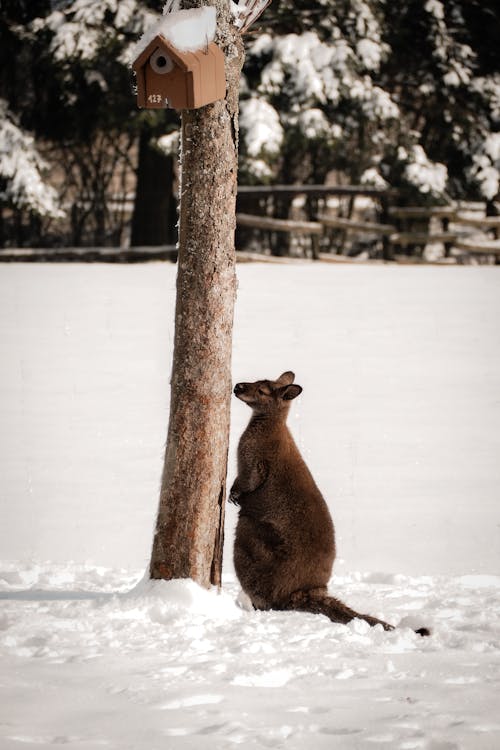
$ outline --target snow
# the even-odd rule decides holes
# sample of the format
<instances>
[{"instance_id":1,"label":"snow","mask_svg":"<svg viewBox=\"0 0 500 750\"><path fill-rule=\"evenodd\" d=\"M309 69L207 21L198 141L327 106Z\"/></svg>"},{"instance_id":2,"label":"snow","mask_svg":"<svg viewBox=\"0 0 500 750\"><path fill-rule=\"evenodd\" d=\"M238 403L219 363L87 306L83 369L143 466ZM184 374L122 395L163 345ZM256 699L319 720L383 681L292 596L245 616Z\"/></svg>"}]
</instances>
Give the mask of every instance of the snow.
<instances>
[{"instance_id":1,"label":"snow","mask_svg":"<svg viewBox=\"0 0 500 750\"><path fill-rule=\"evenodd\" d=\"M481 144L477 153L473 154L473 166L471 172L479 183L481 192L487 199L494 199L500 190L500 133L490 133Z\"/></svg>"},{"instance_id":2,"label":"snow","mask_svg":"<svg viewBox=\"0 0 500 750\"><path fill-rule=\"evenodd\" d=\"M300 129L306 138L312 139L335 133L334 126L332 126L321 109L317 108L310 108L301 112L297 118ZM340 134L338 132L338 125L337 128L337 138Z\"/></svg>"},{"instance_id":3,"label":"snow","mask_svg":"<svg viewBox=\"0 0 500 750\"><path fill-rule=\"evenodd\" d=\"M376 167L371 167L366 169L361 176L360 181L361 184L371 185L383 189L387 189L389 185L380 173Z\"/></svg>"},{"instance_id":4,"label":"snow","mask_svg":"<svg viewBox=\"0 0 500 750\"><path fill-rule=\"evenodd\" d=\"M378 86L374 86L367 76L360 80L354 81L351 87L351 95L353 99L358 99L362 104L362 108L367 117L371 120L382 120L397 119L400 114L398 106L391 98L390 94Z\"/></svg>"},{"instance_id":5,"label":"snow","mask_svg":"<svg viewBox=\"0 0 500 750\"><path fill-rule=\"evenodd\" d=\"M425 5L425 9L430 13L431 13L435 16L438 21L444 21L445 16L443 4L437 0L429 0Z\"/></svg>"},{"instance_id":6,"label":"snow","mask_svg":"<svg viewBox=\"0 0 500 750\"><path fill-rule=\"evenodd\" d=\"M100 49L112 40L116 41L117 32L123 41L122 33L136 35L154 18L154 14L135 0L76 0L68 3L53 3L54 10L46 16L35 18L29 25L34 32L45 34L48 29L53 33L49 48L57 62L65 63L77 58L88 63L94 60L99 54Z\"/></svg>"},{"instance_id":7,"label":"snow","mask_svg":"<svg viewBox=\"0 0 500 750\"><path fill-rule=\"evenodd\" d=\"M432 162L428 157L421 145L414 145L409 156L410 160L405 169L405 175L408 181L417 187L421 193L428 194L441 195L445 190L448 177L448 171L446 165L438 162Z\"/></svg>"},{"instance_id":8,"label":"snow","mask_svg":"<svg viewBox=\"0 0 500 750\"><path fill-rule=\"evenodd\" d=\"M137 58L157 35L160 35L169 42L181 52L196 51L205 47L214 40L216 29L216 8L212 6L204 6L202 7L175 11L159 17L153 24L149 26L136 44L130 51L130 56L132 60Z\"/></svg>"},{"instance_id":9,"label":"snow","mask_svg":"<svg viewBox=\"0 0 500 750\"><path fill-rule=\"evenodd\" d=\"M489 749L499 745L498 695L500 687L500 568L498 515L500 424L499 270L495 267L343 267L308 263L289 266L241 265L235 327L233 380L272 376L292 367L304 391L289 417L293 432L333 511L340 554L330 588L349 604L399 625L392 633L356 621L344 626L304 613L254 612L244 606L229 558L236 511L229 507L223 592L204 591L191 581L151 582L143 577L149 555L166 429L176 271L172 265L8 265L0 275L0 405L2 417L0 563L1 749L9 750L65 744L83 750L111 747L141 750L199 748L363 748ZM244 404L233 402L229 482L234 476L235 444L250 414ZM411 629L423 624L433 628L431 638L420 638Z\"/></svg>"},{"instance_id":10,"label":"snow","mask_svg":"<svg viewBox=\"0 0 500 750\"><path fill-rule=\"evenodd\" d=\"M293 95L300 104L314 102L324 103L328 101L337 102L339 98L339 80L334 73L346 72L346 61L353 53L344 40L338 40L330 44L323 43L315 32L307 32L300 34L290 34L275 38L272 43L273 59L263 68L259 92L269 96L279 94L286 80L287 92ZM269 40L266 34L264 39L257 40L250 48L250 54L255 55L265 54L269 46Z\"/></svg>"},{"instance_id":11,"label":"snow","mask_svg":"<svg viewBox=\"0 0 500 750\"><path fill-rule=\"evenodd\" d=\"M284 132L278 113L271 104L262 99L253 96L241 101L240 105L239 124L245 144L245 168L258 180L268 180L272 175L272 171L263 156L268 158L274 155L278 155L284 138Z\"/></svg>"},{"instance_id":12,"label":"snow","mask_svg":"<svg viewBox=\"0 0 500 750\"><path fill-rule=\"evenodd\" d=\"M244 2L235 2L232 0L230 0L230 9L234 20L234 24L238 29L243 27L245 20L245 16L248 11L246 6Z\"/></svg>"},{"instance_id":13,"label":"snow","mask_svg":"<svg viewBox=\"0 0 500 750\"><path fill-rule=\"evenodd\" d=\"M179 150L180 142L180 130L174 130L167 134L161 136L157 139L156 144L161 151L166 155L170 155L177 154Z\"/></svg>"},{"instance_id":14,"label":"snow","mask_svg":"<svg viewBox=\"0 0 500 750\"><path fill-rule=\"evenodd\" d=\"M323 114L319 106L338 106L343 98L358 101L363 112L369 120L380 121L399 118L400 114L397 104L385 90L374 84L369 75L357 75L354 62L359 59L367 70L376 71L387 48L379 42L379 28L365 4L359 3L360 34L367 24L374 36L359 40L355 50L339 33L327 42L322 41L316 32L310 31L299 34L289 34L273 38L265 34L258 38L249 48L249 55L258 57L271 55L271 59L263 64L257 96L269 98L287 96L292 100L291 112L293 116L301 110ZM318 137L319 130L316 123L314 128L306 127L314 133L311 137ZM330 135L331 128L322 127L323 135Z\"/></svg>"},{"instance_id":15,"label":"snow","mask_svg":"<svg viewBox=\"0 0 500 750\"><path fill-rule=\"evenodd\" d=\"M380 45L372 40L364 38L358 41L356 48L357 54L362 61L365 67L370 70L378 70L380 66L382 55L382 49Z\"/></svg>"},{"instance_id":16,"label":"snow","mask_svg":"<svg viewBox=\"0 0 500 750\"><path fill-rule=\"evenodd\" d=\"M239 123L245 140L247 153L252 157L257 157L263 152L270 154L278 154L281 147L284 135L277 111L267 102L256 97L252 97L241 102Z\"/></svg>"}]
</instances>

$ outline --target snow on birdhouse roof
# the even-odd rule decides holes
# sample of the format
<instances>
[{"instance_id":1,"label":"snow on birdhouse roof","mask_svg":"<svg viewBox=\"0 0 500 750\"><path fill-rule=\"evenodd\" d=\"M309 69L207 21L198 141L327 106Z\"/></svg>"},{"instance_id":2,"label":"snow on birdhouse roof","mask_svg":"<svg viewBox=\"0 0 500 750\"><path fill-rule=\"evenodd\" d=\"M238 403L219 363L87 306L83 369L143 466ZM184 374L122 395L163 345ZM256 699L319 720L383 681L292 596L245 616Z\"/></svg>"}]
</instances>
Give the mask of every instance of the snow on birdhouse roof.
<instances>
[{"instance_id":1,"label":"snow on birdhouse roof","mask_svg":"<svg viewBox=\"0 0 500 750\"><path fill-rule=\"evenodd\" d=\"M212 6L204 6L199 8L181 10L159 17L155 23L148 27L131 51L131 60L133 61L142 54L155 37L159 35L169 42L180 52L194 52L204 48L214 40L216 29L216 9Z\"/></svg>"}]
</instances>

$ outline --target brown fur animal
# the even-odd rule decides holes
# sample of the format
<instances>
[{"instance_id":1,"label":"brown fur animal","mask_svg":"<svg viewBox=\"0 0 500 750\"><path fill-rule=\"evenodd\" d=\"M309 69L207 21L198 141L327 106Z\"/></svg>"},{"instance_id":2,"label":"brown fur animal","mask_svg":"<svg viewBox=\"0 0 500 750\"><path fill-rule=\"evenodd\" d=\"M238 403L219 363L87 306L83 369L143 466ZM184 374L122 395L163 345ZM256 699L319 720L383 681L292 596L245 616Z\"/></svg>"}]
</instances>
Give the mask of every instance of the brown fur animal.
<instances>
[{"instance_id":1,"label":"brown fur animal","mask_svg":"<svg viewBox=\"0 0 500 750\"><path fill-rule=\"evenodd\" d=\"M290 404L302 391L302 387L294 383L294 373L287 371L275 381L263 380L252 383L237 383L233 393L253 410L253 415L238 445L238 475L230 491L230 501L240 506L234 549L234 566L241 585L256 609L297 610L327 615L333 622L347 623L354 618L362 618L371 625L381 624L385 630L392 630L393 626L372 616L358 613L327 593L327 587L335 557L334 526L326 503L303 459L286 425ZM426 636L429 632L423 628L416 632Z\"/></svg>"}]
</instances>

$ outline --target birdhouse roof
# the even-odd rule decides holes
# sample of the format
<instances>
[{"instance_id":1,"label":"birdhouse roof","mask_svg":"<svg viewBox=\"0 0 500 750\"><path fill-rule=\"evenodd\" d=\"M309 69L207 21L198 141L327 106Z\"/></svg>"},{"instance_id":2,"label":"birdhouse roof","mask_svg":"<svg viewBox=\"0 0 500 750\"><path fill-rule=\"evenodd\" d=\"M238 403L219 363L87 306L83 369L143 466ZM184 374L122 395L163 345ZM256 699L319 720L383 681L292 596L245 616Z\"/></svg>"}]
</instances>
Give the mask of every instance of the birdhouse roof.
<instances>
[{"instance_id":1,"label":"birdhouse roof","mask_svg":"<svg viewBox=\"0 0 500 750\"><path fill-rule=\"evenodd\" d=\"M162 42L171 45L170 49L176 50L178 53L195 52L203 50L214 40L216 31L216 9L212 6L202 6L204 7L176 11L159 17L153 24L149 26L129 53L133 67L146 51L151 48L151 42L161 37Z\"/></svg>"}]
</instances>

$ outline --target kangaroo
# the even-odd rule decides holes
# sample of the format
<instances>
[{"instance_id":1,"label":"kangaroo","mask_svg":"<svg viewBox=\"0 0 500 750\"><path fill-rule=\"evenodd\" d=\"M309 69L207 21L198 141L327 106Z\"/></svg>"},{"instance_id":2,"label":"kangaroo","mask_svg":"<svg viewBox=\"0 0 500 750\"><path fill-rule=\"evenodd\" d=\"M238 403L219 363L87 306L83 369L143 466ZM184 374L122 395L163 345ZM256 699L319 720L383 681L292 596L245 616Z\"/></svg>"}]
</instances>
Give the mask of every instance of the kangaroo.
<instances>
[{"instance_id":1,"label":"kangaroo","mask_svg":"<svg viewBox=\"0 0 500 750\"><path fill-rule=\"evenodd\" d=\"M234 546L234 565L240 584L257 610L295 610L326 615L333 622L345 623L359 617L373 626L379 624L386 630L394 630L393 626L370 615L360 614L329 594L327 589L336 553L334 526L326 503L302 457L286 425L290 404L302 391L301 386L294 383L295 374L287 370L276 380L260 380L253 383L237 383L233 393L253 410L252 417L240 440L238 448L238 474L230 490L229 500L240 507ZM415 631L421 635L430 634L426 627Z\"/></svg>"}]
</instances>

